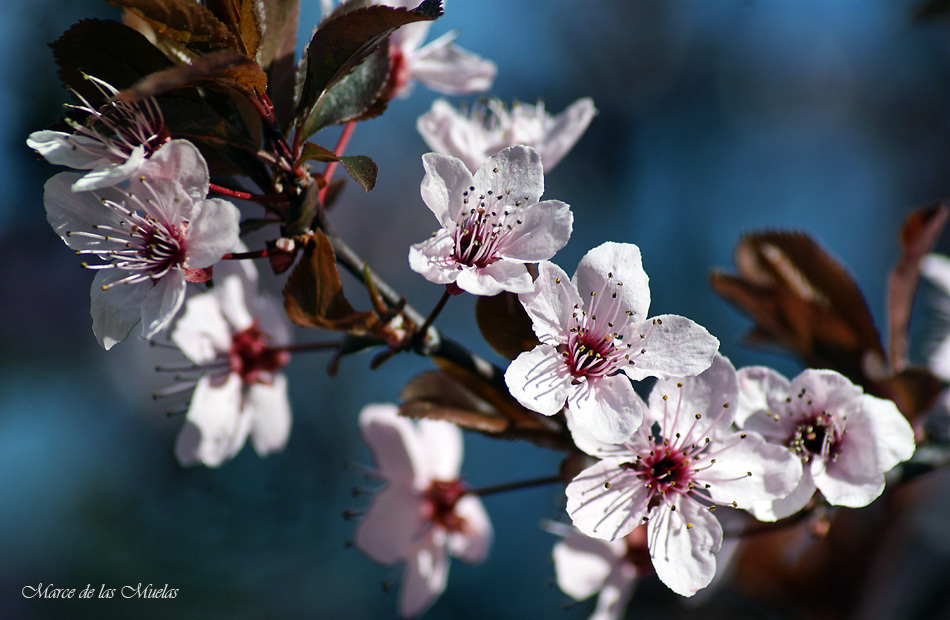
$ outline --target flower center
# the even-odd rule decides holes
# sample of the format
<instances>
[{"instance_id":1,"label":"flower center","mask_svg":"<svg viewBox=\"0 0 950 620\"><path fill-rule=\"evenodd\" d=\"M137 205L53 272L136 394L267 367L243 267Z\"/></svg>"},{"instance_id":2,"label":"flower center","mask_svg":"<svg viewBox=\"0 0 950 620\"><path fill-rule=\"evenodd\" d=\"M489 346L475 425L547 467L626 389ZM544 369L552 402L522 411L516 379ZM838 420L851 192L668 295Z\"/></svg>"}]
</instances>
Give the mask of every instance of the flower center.
<instances>
[{"instance_id":1,"label":"flower center","mask_svg":"<svg viewBox=\"0 0 950 620\"><path fill-rule=\"evenodd\" d=\"M813 458L817 456L824 461L837 459L838 447L842 432L835 426L833 417L826 412L821 412L804 417L795 427L784 444L805 463L810 463Z\"/></svg>"},{"instance_id":2,"label":"flower center","mask_svg":"<svg viewBox=\"0 0 950 620\"><path fill-rule=\"evenodd\" d=\"M589 296L588 309L583 311L578 303L573 310L568 342L557 347L568 365L573 376L594 378L615 375L624 364L633 364L629 352L631 344L623 342L622 333L629 322L629 312L622 309L618 292L622 286L622 282L614 282L612 273L608 273L600 292L592 291Z\"/></svg>"},{"instance_id":3,"label":"flower center","mask_svg":"<svg viewBox=\"0 0 950 620\"><path fill-rule=\"evenodd\" d=\"M652 499L658 495L662 496L670 492L685 494L691 490L692 475L691 460L682 450L675 450L670 446L658 447L641 460L640 464L634 467L639 470L639 476L651 491L651 503L660 501Z\"/></svg>"},{"instance_id":4,"label":"flower center","mask_svg":"<svg viewBox=\"0 0 950 620\"><path fill-rule=\"evenodd\" d=\"M460 479L451 481L432 481L428 489L423 492L422 513L423 519L429 523L438 525L450 532L458 532L463 530L466 524L465 519L456 514L455 507L459 499L468 491L468 487Z\"/></svg>"},{"instance_id":5,"label":"flower center","mask_svg":"<svg viewBox=\"0 0 950 620\"><path fill-rule=\"evenodd\" d=\"M489 190L483 194L475 194L476 187L472 186L462 193L464 205L477 201L477 207L471 207L462 220L458 222L454 235L454 259L462 269L462 265L479 268L484 268L500 259L499 252L513 227L523 223L512 210L504 204L503 197L494 195L493 191ZM516 206L520 206L520 201L516 201Z\"/></svg>"},{"instance_id":6,"label":"flower center","mask_svg":"<svg viewBox=\"0 0 950 620\"><path fill-rule=\"evenodd\" d=\"M275 372L288 364L290 357L289 352L273 349L267 343L267 335L261 331L256 320L251 326L244 330L233 334L229 357L232 372L240 376L244 384L261 383L269 382L271 373Z\"/></svg>"}]
</instances>

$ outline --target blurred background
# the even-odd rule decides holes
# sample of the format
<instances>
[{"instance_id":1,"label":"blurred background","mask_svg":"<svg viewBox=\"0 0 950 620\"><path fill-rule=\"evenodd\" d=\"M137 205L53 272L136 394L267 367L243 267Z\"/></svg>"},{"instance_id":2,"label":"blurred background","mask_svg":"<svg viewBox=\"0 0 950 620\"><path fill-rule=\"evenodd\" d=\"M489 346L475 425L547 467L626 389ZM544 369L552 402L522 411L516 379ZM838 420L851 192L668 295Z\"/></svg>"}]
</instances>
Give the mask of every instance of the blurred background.
<instances>
[{"instance_id":1,"label":"blurred background","mask_svg":"<svg viewBox=\"0 0 950 620\"><path fill-rule=\"evenodd\" d=\"M575 214L575 235L555 259L570 274L584 252L606 240L637 243L652 283L652 314L681 313L709 328L736 366L764 363L792 376L800 370L794 359L742 346L749 322L710 291L707 280L710 268L731 268L731 250L744 231L792 228L808 232L853 272L881 329L887 273L899 256L898 227L912 209L950 197L950 19L913 20L921 0L632 0L518 2L449 0L430 37L459 28L458 44L497 62L500 72L491 93L506 101L542 99L555 114L580 97L592 96L600 112L574 151L546 179L545 196L569 202ZM430 364L406 356L370 372L367 355L346 358L336 379L327 378L325 354L296 355L289 369L295 423L286 451L261 460L250 447L220 469L180 468L172 453L182 421L149 395L170 381L154 372L159 353L133 338L105 353L92 336L88 292L92 277L45 223L42 184L57 171L26 148L25 137L58 119L65 100L47 44L82 17L119 18L117 9L91 0L34 0L0 5L0 163L7 195L0 205L0 511L0 607L3 618L384 618L396 616L396 594L383 589L399 572L375 565L347 545L355 527L342 513L366 507L370 497L350 493L366 481L350 464L373 464L357 433L356 418L364 403L397 401L400 386ZM418 196L425 146L414 125L437 95L418 85L407 99L394 101L386 115L359 126L347 152L371 156L380 166L379 184L368 195L351 183L330 216L338 230L415 307L427 312L442 293L407 268L408 245L425 239L437 224ZM476 568L453 562L448 589L426 618L586 618L593 604L573 602L555 588L550 552L556 538L539 527L545 519L564 519L561 488L547 487L485 498L497 535L489 560ZM950 618L949 475L939 471L903 490L903 518L888 529L870 563L855 567L854 615L871 618ZM653 579L645 579L632 604L629 617L813 617L783 588L734 580L706 599L706 607L686 604ZM554 474L560 454L467 434L463 474L475 488ZM41 583L73 588L146 584L179 588L175 600L25 600L20 588ZM445 332L501 365L475 329L472 299L454 297L437 323ZM914 319L914 355L921 360L934 315L925 290ZM304 1L300 31L308 34L319 18L319 2ZM326 336L300 330L299 341L319 341ZM366 296L354 287L348 297L365 308ZM263 274L275 292L284 280ZM331 149L336 137L320 135Z\"/></svg>"}]
</instances>

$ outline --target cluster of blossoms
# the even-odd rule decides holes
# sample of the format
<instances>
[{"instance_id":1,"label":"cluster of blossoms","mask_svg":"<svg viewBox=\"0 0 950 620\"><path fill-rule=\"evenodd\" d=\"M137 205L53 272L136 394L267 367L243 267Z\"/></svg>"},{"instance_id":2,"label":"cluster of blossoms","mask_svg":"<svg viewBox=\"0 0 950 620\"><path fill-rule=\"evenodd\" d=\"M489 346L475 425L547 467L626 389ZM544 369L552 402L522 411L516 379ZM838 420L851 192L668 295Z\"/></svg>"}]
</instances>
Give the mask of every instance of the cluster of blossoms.
<instances>
[{"instance_id":1,"label":"cluster of blossoms","mask_svg":"<svg viewBox=\"0 0 950 620\"><path fill-rule=\"evenodd\" d=\"M578 601L600 593L593 619L622 618L638 577L653 573L675 593L689 597L710 585L736 545L725 540L720 513L773 523L818 503L852 508L866 506L884 491L886 472L915 454L915 433L894 402L871 395L837 371L808 369L790 381L767 367L735 369L706 328L678 314L649 315L651 292L638 246L608 241L585 253L572 277L550 260L571 238L575 217L567 203L543 198L545 177L574 146L598 111L587 97L552 118L542 104L505 106L495 99L475 104L467 115L438 99L416 126L434 152L422 156L421 198L441 225L429 239L409 247L408 267L446 290L441 302L425 320L405 312L406 301L377 298L376 313L353 313L333 279L335 263L313 273L317 241L333 231L316 216L301 235L292 212L309 195L318 195L321 216L333 168L316 180L305 165L304 136L286 142L266 97L252 100L273 134L260 159L277 163L264 224L279 223L282 235L263 251L250 253L240 239L241 215L234 203L213 197L208 163L195 143L171 136L157 100L127 101L101 79L90 78L105 100L98 106L77 94L82 121L69 121L72 133L48 130L32 133L27 144L48 160L86 173L59 172L46 183L44 200L49 224L95 274L91 292L92 331L106 350L125 339L140 321L144 340L166 333L186 358L167 394L193 391L174 453L183 465L221 466L250 442L261 456L285 448L292 423L285 368L294 349L288 314L299 324L337 329L357 338L335 345L340 356L368 346L387 346L389 355L412 349L427 355L428 329L450 296L465 293L483 297L507 295L531 326L526 343L493 378L494 397L535 422L531 429L550 428L586 466L574 476L564 475L567 523L552 526L563 536L553 550L558 585ZM404 564L398 612L407 618L424 613L447 586L450 555L474 564L486 559L494 532L480 496L461 480L462 435L457 425L438 420L411 421L394 405L369 405L360 413L359 428L376 461L376 477L384 483L355 528L355 546L381 565ZM447 95L490 89L496 65L454 45L454 32L423 46L436 2L323 3L327 21L346 20L347 11L370 15L372 7L396 7L386 18L409 20L356 48L355 57L388 38L387 97L406 96L415 80ZM296 260L298 239L308 248L285 287L285 305L260 291L258 270L246 258L265 258L273 247ZM948 269L932 256L923 268L950 291ZM364 264L334 255L331 259L367 276L367 288L379 296ZM321 161L342 163L342 146ZM470 364L480 370L492 365L470 354ZM646 398L643 379L656 380ZM293 192L310 184L318 193Z\"/></svg>"}]
</instances>

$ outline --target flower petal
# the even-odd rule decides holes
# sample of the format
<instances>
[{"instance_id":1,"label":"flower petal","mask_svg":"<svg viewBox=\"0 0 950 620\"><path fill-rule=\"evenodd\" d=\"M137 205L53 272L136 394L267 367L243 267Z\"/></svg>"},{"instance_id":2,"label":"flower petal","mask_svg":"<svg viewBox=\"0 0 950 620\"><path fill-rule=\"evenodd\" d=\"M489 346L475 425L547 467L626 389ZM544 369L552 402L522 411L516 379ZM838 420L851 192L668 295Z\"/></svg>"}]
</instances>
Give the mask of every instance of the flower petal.
<instances>
[{"instance_id":1,"label":"flower petal","mask_svg":"<svg viewBox=\"0 0 950 620\"><path fill-rule=\"evenodd\" d=\"M153 183L158 191L164 191L176 183L193 202L204 200L208 194L210 177L206 161L196 146L187 140L175 139L164 144L152 154L142 168L142 175L157 180L175 181L175 183ZM173 194L168 194L169 199L177 197Z\"/></svg>"},{"instance_id":2,"label":"flower petal","mask_svg":"<svg viewBox=\"0 0 950 620\"><path fill-rule=\"evenodd\" d=\"M367 511L356 526L353 544L372 560L388 566L407 559L412 552L416 539L424 532L419 498L413 495L411 489L401 484L393 484L384 488L375 494Z\"/></svg>"},{"instance_id":3,"label":"flower petal","mask_svg":"<svg viewBox=\"0 0 950 620\"><path fill-rule=\"evenodd\" d=\"M93 281L90 292L91 302L91 314L93 321L93 331L102 346L107 350L127 337L133 327L142 317L143 301L153 285L148 281L132 284L112 284L129 274L121 269L106 269L98 272ZM105 291L102 287L108 287Z\"/></svg>"},{"instance_id":4,"label":"flower petal","mask_svg":"<svg viewBox=\"0 0 950 620\"><path fill-rule=\"evenodd\" d=\"M546 124L544 135L541 142L537 147L541 153L545 172L549 172L570 151L586 130L597 111L591 98L587 97L578 100ZM515 138L516 142L523 143L521 139ZM514 122L512 127L518 127L518 123Z\"/></svg>"},{"instance_id":5,"label":"flower petal","mask_svg":"<svg viewBox=\"0 0 950 620\"><path fill-rule=\"evenodd\" d=\"M470 188L475 186L474 178L463 162L457 158L437 153L423 154L423 165L426 173L420 188L422 199L444 228L453 229L464 207L463 192L471 192Z\"/></svg>"},{"instance_id":6,"label":"flower petal","mask_svg":"<svg viewBox=\"0 0 950 620\"><path fill-rule=\"evenodd\" d=\"M448 33L420 49L408 59L410 76L432 90L445 94L462 94L485 91L490 89L497 73L496 64L456 45L446 38L454 33Z\"/></svg>"},{"instance_id":7,"label":"flower petal","mask_svg":"<svg viewBox=\"0 0 950 620\"><path fill-rule=\"evenodd\" d=\"M702 473L701 481L711 484L707 491L714 502L725 505L735 502L738 508L751 509L759 503L783 499L797 487L802 477L802 467L800 459L782 446L767 443L764 438L755 433L747 432L742 439L736 438L735 443L715 456L717 461Z\"/></svg>"},{"instance_id":8,"label":"flower petal","mask_svg":"<svg viewBox=\"0 0 950 620\"><path fill-rule=\"evenodd\" d=\"M460 275L459 264L453 259L454 246L455 242L451 234L445 229L440 229L436 234L425 241L412 245L409 252L409 264L411 269L435 284L446 284L456 281Z\"/></svg>"},{"instance_id":9,"label":"flower petal","mask_svg":"<svg viewBox=\"0 0 950 620\"><path fill-rule=\"evenodd\" d=\"M73 235L74 232L95 232L99 226L121 226L122 221L115 212L102 204L102 199L122 199L121 194L115 190L106 190L100 193L72 192L71 185L81 177L76 173L63 172L55 175L48 180L44 187L44 203L48 221L54 230L70 248L77 250L87 249L114 248L114 243L82 235Z\"/></svg>"},{"instance_id":10,"label":"flower petal","mask_svg":"<svg viewBox=\"0 0 950 620\"><path fill-rule=\"evenodd\" d=\"M750 416L759 412L767 412L771 409L770 398L772 402L784 400L789 394L790 381L782 375L770 368L762 366L744 367L737 371L739 390L739 401L737 407L735 421L740 428Z\"/></svg>"},{"instance_id":11,"label":"flower petal","mask_svg":"<svg viewBox=\"0 0 950 620\"><path fill-rule=\"evenodd\" d=\"M174 318L184 302L186 285L183 272L179 269L172 269L149 289L141 303L142 335L143 339L149 339L166 328Z\"/></svg>"},{"instance_id":12,"label":"flower petal","mask_svg":"<svg viewBox=\"0 0 950 620\"><path fill-rule=\"evenodd\" d=\"M496 196L504 196L509 192L509 204L513 205L519 200L526 206L538 202L544 190L544 176L539 153L531 146L517 145L503 149L486 160L474 175L474 185L479 193L486 194L490 191Z\"/></svg>"},{"instance_id":13,"label":"flower petal","mask_svg":"<svg viewBox=\"0 0 950 620\"><path fill-rule=\"evenodd\" d=\"M588 432L597 440L609 443L620 444L628 440L641 424L644 415L642 402L628 378L621 374L593 379L588 379L569 394L567 404L575 424Z\"/></svg>"},{"instance_id":14,"label":"flower petal","mask_svg":"<svg viewBox=\"0 0 950 620\"><path fill-rule=\"evenodd\" d=\"M648 536L651 559L659 579L673 591L683 596L691 596L711 582L716 572L715 552L719 550L722 540L722 529L717 519L704 507L697 502L689 499L684 499L675 504L675 511L665 503L651 511L648 527Z\"/></svg>"},{"instance_id":15,"label":"flower petal","mask_svg":"<svg viewBox=\"0 0 950 620\"><path fill-rule=\"evenodd\" d=\"M96 154L90 153L89 148L94 148L100 145L100 141L84 136L79 136L63 132L48 130L42 130L31 133L26 141L27 145L47 160L50 164L67 166L74 169L93 169L107 165L113 162Z\"/></svg>"},{"instance_id":16,"label":"flower petal","mask_svg":"<svg viewBox=\"0 0 950 620\"><path fill-rule=\"evenodd\" d=\"M530 291L533 287L533 281L524 263L503 259L492 263L485 267L463 267L455 281L459 288L474 295L493 296L505 291L511 292L516 294Z\"/></svg>"},{"instance_id":17,"label":"flower petal","mask_svg":"<svg viewBox=\"0 0 950 620\"><path fill-rule=\"evenodd\" d=\"M675 315L661 315L650 320L629 326L625 338L633 344L629 358L635 363L625 365L621 368L631 379L640 380L650 376L662 378L695 376L709 367L718 351L719 341L704 328L687 318Z\"/></svg>"},{"instance_id":18,"label":"flower petal","mask_svg":"<svg viewBox=\"0 0 950 620\"><path fill-rule=\"evenodd\" d=\"M589 251L581 260L572 280L581 297L585 299L592 293L602 294L609 279L614 283L621 282L619 312L630 311L630 321L641 321L646 318L650 303L649 279L643 268L639 248L633 244L607 242Z\"/></svg>"},{"instance_id":19,"label":"flower petal","mask_svg":"<svg viewBox=\"0 0 950 620\"><path fill-rule=\"evenodd\" d=\"M571 389L572 377L567 366L553 346L541 344L530 351L523 352L511 362L505 374L505 380L511 394L520 403L529 409L548 416L553 415L563 408Z\"/></svg>"},{"instance_id":20,"label":"flower petal","mask_svg":"<svg viewBox=\"0 0 950 620\"><path fill-rule=\"evenodd\" d=\"M186 301L184 311L171 332L171 339L189 360L197 364L207 363L228 352L231 345L231 330L222 313L222 308L216 295L208 293L193 296Z\"/></svg>"},{"instance_id":21,"label":"flower petal","mask_svg":"<svg viewBox=\"0 0 950 620\"><path fill-rule=\"evenodd\" d=\"M73 184L72 189L75 192L91 191L113 186L130 178L138 172L146 160L145 146L137 146L129 155L127 160L120 162L103 162Z\"/></svg>"},{"instance_id":22,"label":"flower petal","mask_svg":"<svg viewBox=\"0 0 950 620\"><path fill-rule=\"evenodd\" d=\"M448 577L449 562L444 544L444 533L440 528L429 533L406 561L399 598L399 611L401 616L408 618L420 615L438 598L445 589Z\"/></svg>"},{"instance_id":23,"label":"flower petal","mask_svg":"<svg viewBox=\"0 0 950 620\"><path fill-rule=\"evenodd\" d=\"M478 169L489 155L486 138L487 130L477 125L471 120L458 113L455 108L442 98L434 101L431 110L417 119L417 129L429 147L434 151L460 159L473 174Z\"/></svg>"},{"instance_id":24,"label":"flower petal","mask_svg":"<svg viewBox=\"0 0 950 620\"><path fill-rule=\"evenodd\" d=\"M587 599L601 590L611 573L616 570L615 566L626 552L626 544L622 540L607 541L587 536L577 531L573 532L553 546L553 555L557 584L561 591L578 601Z\"/></svg>"},{"instance_id":25,"label":"flower petal","mask_svg":"<svg viewBox=\"0 0 950 620\"><path fill-rule=\"evenodd\" d=\"M251 438L255 449L260 456L282 450L285 446L289 437L292 421L290 405L287 390L287 381L284 373L274 373L271 384L259 383L251 385L244 400L244 411L251 419Z\"/></svg>"},{"instance_id":26,"label":"flower petal","mask_svg":"<svg viewBox=\"0 0 950 620\"><path fill-rule=\"evenodd\" d=\"M505 257L519 260L523 262L536 262L549 259L567 244L572 231L573 215L568 205L555 199L529 205L518 215L522 223L514 228L498 253Z\"/></svg>"},{"instance_id":27,"label":"flower petal","mask_svg":"<svg viewBox=\"0 0 950 620\"><path fill-rule=\"evenodd\" d=\"M616 540L629 533L640 524L647 511L650 491L637 480L627 480L621 477L621 462L615 459L606 459L594 464L577 475L566 487L567 504L566 508L575 527L587 535L606 540Z\"/></svg>"},{"instance_id":28,"label":"flower petal","mask_svg":"<svg viewBox=\"0 0 950 620\"><path fill-rule=\"evenodd\" d=\"M223 380L206 375L200 379L193 394L187 415L187 422L176 440L175 454L181 464L187 466L201 463L210 467L217 467L238 453L244 444L250 429L250 418L240 412L242 385L239 375L231 373Z\"/></svg>"},{"instance_id":29,"label":"flower petal","mask_svg":"<svg viewBox=\"0 0 950 620\"><path fill-rule=\"evenodd\" d=\"M534 332L542 341L551 340L559 343L567 341L573 312L582 302L575 288L563 270L549 261L544 261L538 264L539 275L535 281L533 291L519 295L519 299L531 319Z\"/></svg>"},{"instance_id":30,"label":"flower petal","mask_svg":"<svg viewBox=\"0 0 950 620\"><path fill-rule=\"evenodd\" d=\"M379 472L388 482L412 488L416 474L416 463L422 460L422 451L418 444L415 428L411 420L398 416L398 410L393 404L373 404L365 406L359 416L360 433L364 441L371 449Z\"/></svg>"},{"instance_id":31,"label":"flower petal","mask_svg":"<svg viewBox=\"0 0 950 620\"><path fill-rule=\"evenodd\" d=\"M191 218L185 232L187 257L185 263L187 268L200 269L210 266L219 261L222 256L235 248L239 238L239 211L232 203L219 199L208 199L196 203L193 208Z\"/></svg>"},{"instance_id":32,"label":"flower petal","mask_svg":"<svg viewBox=\"0 0 950 620\"><path fill-rule=\"evenodd\" d=\"M449 532L447 543L450 554L470 564L481 563L486 558L493 539L493 530L490 520L482 502L476 495L463 495L456 504L454 513L464 521L463 531L459 532Z\"/></svg>"},{"instance_id":33,"label":"flower petal","mask_svg":"<svg viewBox=\"0 0 950 620\"><path fill-rule=\"evenodd\" d=\"M416 424L418 442L428 448L422 456L422 463L417 463L417 467L420 473L433 480L450 481L458 478L463 456L463 440L461 430L456 426L448 422L435 420L421 419Z\"/></svg>"},{"instance_id":34,"label":"flower petal","mask_svg":"<svg viewBox=\"0 0 950 620\"><path fill-rule=\"evenodd\" d=\"M765 500L754 502L751 507L746 508L757 520L770 522L790 516L800 511L810 501L816 490L816 486L809 467L802 467L802 476L799 482L795 487L786 497L772 501Z\"/></svg>"},{"instance_id":35,"label":"flower petal","mask_svg":"<svg viewBox=\"0 0 950 620\"><path fill-rule=\"evenodd\" d=\"M659 422L665 437L681 436L687 437L699 418L705 420L701 425L704 434L729 432L733 421L734 405L738 399L738 387L735 369L727 358L717 354L707 369L697 376L671 379L660 379L650 392L647 423Z\"/></svg>"}]
</instances>

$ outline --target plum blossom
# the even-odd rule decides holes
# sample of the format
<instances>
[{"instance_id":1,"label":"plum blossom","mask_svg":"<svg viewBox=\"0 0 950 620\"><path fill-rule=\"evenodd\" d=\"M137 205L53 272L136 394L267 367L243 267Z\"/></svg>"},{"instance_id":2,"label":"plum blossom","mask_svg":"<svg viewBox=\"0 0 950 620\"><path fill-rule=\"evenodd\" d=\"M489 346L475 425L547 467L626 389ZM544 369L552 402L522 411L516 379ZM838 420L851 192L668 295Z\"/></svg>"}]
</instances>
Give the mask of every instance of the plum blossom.
<instances>
[{"instance_id":1,"label":"plum blossom","mask_svg":"<svg viewBox=\"0 0 950 620\"><path fill-rule=\"evenodd\" d=\"M80 176L75 173L59 173L46 182L44 198L48 222L67 245L81 255L92 255L101 260L82 265L97 271L91 290L91 310L94 334L106 350L126 338L133 326L141 320L143 337L147 339L165 329L184 302L186 281L206 281L210 273L209 268L238 243L239 213L234 204L218 199L207 199L209 180L207 165L196 147L185 140L174 140L159 148L140 169L126 191L111 186L98 192L73 192L71 188Z\"/></svg>"},{"instance_id":2,"label":"plum blossom","mask_svg":"<svg viewBox=\"0 0 950 620\"><path fill-rule=\"evenodd\" d=\"M414 617L424 612L446 588L449 567L448 554L470 563L479 563L485 559L493 536L491 524L479 498L467 493L467 486L458 478L462 455L462 437L458 427L446 422L425 420L415 423L398 415L396 407L391 405L369 405L359 414L361 435L373 452L380 476L387 485L376 494L355 531L355 545L370 558L384 565L404 564L402 584L399 596L399 614L404 617Z\"/></svg>"},{"instance_id":3,"label":"plum blossom","mask_svg":"<svg viewBox=\"0 0 950 620\"><path fill-rule=\"evenodd\" d=\"M892 401L864 394L862 389L835 371L807 369L790 381L772 369L761 367L749 367L739 370L740 408L737 421L745 429L760 433L771 443L782 447L802 462L802 474L795 488L787 497L757 502L750 511L759 519L773 520L794 514L806 505L817 488L831 505L861 507L870 503L882 493L885 485L884 473L912 456L915 450L914 434L910 425Z\"/></svg>"},{"instance_id":4,"label":"plum blossom","mask_svg":"<svg viewBox=\"0 0 950 620\"><path fill-rule=\"evenodd\" d=\"M741 433L732 429L738 392L736 373L729 361L718 355L710 368L696 377L658 380L651 392L643 424L626 440L617 444L600 443L582 429L570 427L577 447L601 460L578 474L566 487L567 511L575 525L583 534L607 540L621 539L642 523L646 524L649 555L658 577L673 591L688 597L710 584L716 572L716 553L722 545L722 528L712 511L718 505L750 509L755 502L785 497L801 477L801 464L793 455L752 432Z\"/></svg>"},{"instance_id":5,"label":"plum blossom","mask_svg":"<svg viewBox=\"0 0 950 620\"><path fill-rule=\"evenodd\" d=\"M494 99L475 105L468 114L459 112L443 99L436 100L429 111L417 120L417 129L433 151L460 158L472 172L476 171L487 157L505 147L521 144L531 146L539 152L545 173L550 172L570 150L580 138L597 112L592 99L581 98L555 117L547 113L542 102L532 105L515 102L509 112L500 100Z\"/></svg>"},{"instance_id":6,"label":"plum blossom","mask_svg":"<svg viewBox=\"0 0 950 620\"><path fill-rule=\"evenodd\" d=\"M491 87L497 73L496 64L454 44L458 31L452 31L422 46L431 26L431 22L423 21L404 25L390 35L391 80L393 96L409 96L413 82L418 81L434 91L451 95L486 91ZM371 0L371 4L410 9L417 7L423 0ZM332 0L321 0L322 15L327 16L332 12L336 3Z\"/></svg>"},{"instance_id":7,"label":"plum blossom","mask_svg":"<svg viewBox=\"0 0 950 620\"><path fill-rule=\"evenodd\" d=\"M505 379L511 393L524 407L545 415L553 415L565 407L573 422L601 441L622 444L642 422L642 404L630 381L652 376L661 378L695 375L709 367L718 349L718 340L693 321L677 315L664 315L646 320L650 297L648 278L642 267L639 249L633 244L606 243L591 250L582 258L572 280L556 265L545 261L539 265L539 274L532 291L519 295L541 344L517 357L507 368Z\"/></svg>"},{"instance_id":8,"label":"plum blossom","mask_svg":"<svg viewBox=\"0 0 950 620\"><path fill-rule=\"evenodd\" d=\"M519 293L533 290L532 279L524 264L548 259L566 244L572 231L573 216L568 205L556 200L539 201L544 189L544 176L538 152L531 147L515 146L504 149L486 160L473 176L462 161L454 157L433 153L422 156L426 174L420 187L423 200L443 226L430 239L412 246L409 253L410 267L433 283L449 285L451 292L465 291L478 295L494 295L504 291Z\"/></svg>"},{"instance_id":9,"label":"plum blossom","mask_svg":"<svg viewBox=\"0 0 950 620\"><path fill-rule=\"evenodd\" d=\"M598 594L595 610L588 620L618 620L624 617L627 606L634 592L638 577L643 573L644 565L649 569L649 559L646 553L645 529L640 527L621 539L610 541L589 537L572 528L553 547L553 557L557 584L561 591L580 602Z\"/></svg>"},{"instance_id":10,"label":"plum blossom","mask_svg":"<svg viewBox=\"0 0 950 620\"><path fill-rule=\"evenodd\" d=\"M53 164L90 171L72 183L72 191L90 191L112 186L136 175L149 156L170 139L170 133L165 125L160 109L154 99L148 98L138 103L114 99L118 91L107 83L91 76L87 76L110 101L98 109L77 93L81 105L69 106L88 116L84 123L69 119L65 121L73 128L74 133L46 130L31 133L26 144Z\"/></svg>"},{"instance_id":11,"label":"plum blossom","mask_svg":"<svg viewBox=\"0 0 950 620\"><path fill-rule=\"evenodd\" d=\"M922 275L941 291L942 295L939 299L937 307L945 317L950 315L950 257L939 254L927 254L920 262L920 270ZM945 381L950 381L950 329L945 329L940 336L939 340L929 356L928 366L934 374Z\"/></svg>"},{"instance_id":12,"label":"plum blossom","mask_svg":"<svg viewBox=\"0 0 950 620\"><path fill-rule=\"evenodd\" d=\"M190 297L171 334L171 339L194 365L183 370L199 374L187 413L187 422L176 440L175 453L181 465L203 464L210 467L217 467L240 451L249 436L259 456L283 449L288 439L291 426L291 411L287 391L287 381L281 370L289 361L289 353L283 348L291 342L290 327L281 302L274 297L257 293L257 273L252 264L246 261L225 261L216 269L214 289Z\"/></svg>"}]
</instances>

